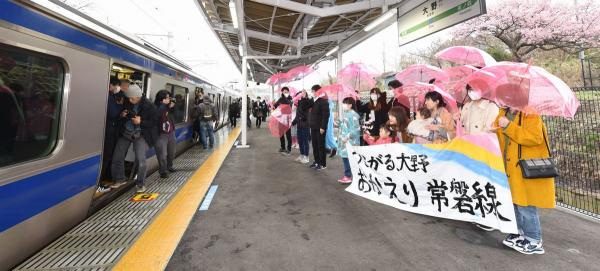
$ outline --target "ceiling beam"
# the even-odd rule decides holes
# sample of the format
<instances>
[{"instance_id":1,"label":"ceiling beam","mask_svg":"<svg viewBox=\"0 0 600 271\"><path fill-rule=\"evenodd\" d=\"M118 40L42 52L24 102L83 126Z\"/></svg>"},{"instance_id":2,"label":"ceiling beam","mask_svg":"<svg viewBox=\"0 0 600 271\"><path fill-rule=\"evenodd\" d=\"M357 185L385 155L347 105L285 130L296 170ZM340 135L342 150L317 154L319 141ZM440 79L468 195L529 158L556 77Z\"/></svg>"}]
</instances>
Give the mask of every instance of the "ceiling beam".
<instances>
[{"instance_id":1,"label":"ceiling beam","mask_svg":"<svg viewBox=\"0 0 600 271\"><path fill-rule=\"evenodd\" d=\"M369 0L340 5L336 5L329 7L323 7L323 8L287 0L251 0L251 1L263 4L281 8L306 14L308 14L319 17L325 17L336 16L344 14L357 12L385 6L396 5L404 0Z\"/></svg>"},{"instance_id":2,"label":"ceiling beam","mask_svg":"<svg viewBox=\"0 0 600 271\"><path fill-rule=\"evenodd\" d=\"M270 22L269 31L269 35L271 35L272 34L273 24L275 17L277 9L277 7L274 7L273 10ZM267 51L267 55L270 51L270 46L271 42L269 41L268 40L267 48L266 53Z\"/></svg>"}]
</instances>

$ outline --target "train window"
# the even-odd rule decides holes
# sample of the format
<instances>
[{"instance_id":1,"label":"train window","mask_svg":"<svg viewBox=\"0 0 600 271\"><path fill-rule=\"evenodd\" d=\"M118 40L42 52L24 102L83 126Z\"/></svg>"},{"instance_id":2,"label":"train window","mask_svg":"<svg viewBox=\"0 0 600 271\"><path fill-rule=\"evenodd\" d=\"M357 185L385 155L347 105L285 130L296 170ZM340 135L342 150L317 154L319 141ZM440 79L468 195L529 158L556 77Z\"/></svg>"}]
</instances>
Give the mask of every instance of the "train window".
<instances>
[{"instance_id":1,"label":"train window","mask_svg":"<svg viewBox=\"0 0 600 271\"><path fill-rule=\"evenodd\" d=\"M187 111L188 103L188 89L180 86L174 85L173 88L172 95L175 99L175 122L176 124L184 122L187 120L187 115L186 117L188 110Z\"/></svg>"},{"instance_id":2,"label":"train window","mask_svg":"<svg viewBox=\"0 0 600 271\"><path fill-rule=\"evenodd\" d=\"M148 97L150 93L148 93L149 74L120 64L113 64L111 70L111 75L116 77L124 82L128 82L128 84L136 84L142 89L144 97ZM125 93L128 87L121 86Z\"/></svg>"},{"instance_id":3,"label":"train window","mask_svg":"<svg viewBox=\"0 0 600 271\"><path fill-rule=\"evenodd\" d=\"M0 125L0 167L40 158L49 155L56 146L60 119L60 111L65 74L65 70L61 59L10 46L0 44Z\"/></svg>"}]
</instances>

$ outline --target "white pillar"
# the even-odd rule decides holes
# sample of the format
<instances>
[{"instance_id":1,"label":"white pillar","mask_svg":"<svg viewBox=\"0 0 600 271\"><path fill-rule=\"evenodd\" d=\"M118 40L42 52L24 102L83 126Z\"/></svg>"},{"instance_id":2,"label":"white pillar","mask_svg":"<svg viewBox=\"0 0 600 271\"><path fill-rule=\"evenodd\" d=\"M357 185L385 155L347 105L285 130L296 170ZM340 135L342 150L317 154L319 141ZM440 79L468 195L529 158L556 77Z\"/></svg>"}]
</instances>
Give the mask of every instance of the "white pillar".
<instances>
[{"instance_id":1,"label":"white pillar","mask_svg":"<svg viewBox=\"0 0 600 271\"><path fill-rule=\"evenodd\" d=\"M241 65L242 73L242 77L240 81L242 85L242 91L241 96L242 94L241 119L241 137L242 137L241 141L241 145L236 146L239 148L248 148L247 141L247 109L248 111L247 104L247 60L248 62L246 55L242 59L242 67Z\"/></svg>"}]
</instances>

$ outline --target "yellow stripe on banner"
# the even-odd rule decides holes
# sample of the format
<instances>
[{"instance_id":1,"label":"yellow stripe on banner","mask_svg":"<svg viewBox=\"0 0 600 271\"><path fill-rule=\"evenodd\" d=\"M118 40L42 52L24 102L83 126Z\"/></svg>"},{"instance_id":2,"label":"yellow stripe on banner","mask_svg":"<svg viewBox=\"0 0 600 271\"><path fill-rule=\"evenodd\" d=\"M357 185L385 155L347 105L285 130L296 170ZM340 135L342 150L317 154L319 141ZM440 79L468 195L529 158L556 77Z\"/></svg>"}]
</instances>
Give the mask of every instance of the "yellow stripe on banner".
<instances>
[{"instance_id":1,"label":"yellow stripe on banner","mask_svg":"<svg viewBox=\"0 0 600 271\"><path fill-rule=\"evenodd\" d=\"M191 220L202 200L217 173L232 147L240 132L240 128L236 128L230 133L226 141L217 148L192 176L188 181L148 227L115 266L113 270L164 270L181 239Z\"/></svg>"},{"instance_id":2,"label":"yellow stripe on banner","mask_svg":"<svg viewBox=\"0 0 600 271\"><path fill-rule=\"evenodd\" d=\"M477 145L473 144L468 141L461 139L456 139L444 144L425 144L426 147L431 149L438 150L446 150L460 153L465 155L472 159L488 164L491 168L500 172L505 172L504 164L502 158L490 152L486 149Z\"/></svg>"}]
</instances>

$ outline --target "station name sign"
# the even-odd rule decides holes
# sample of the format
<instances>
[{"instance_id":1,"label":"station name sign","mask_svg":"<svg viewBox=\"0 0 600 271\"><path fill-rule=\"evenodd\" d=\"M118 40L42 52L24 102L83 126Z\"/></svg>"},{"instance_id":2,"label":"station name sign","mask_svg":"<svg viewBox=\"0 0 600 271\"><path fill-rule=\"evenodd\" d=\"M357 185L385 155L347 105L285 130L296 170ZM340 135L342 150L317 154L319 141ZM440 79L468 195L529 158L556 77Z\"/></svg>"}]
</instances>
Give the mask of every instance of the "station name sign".
<instances>
[{"instance_id":1,"label":"station name sign","mask_svg":"<svg viewBox=\"0 0 600 271\"><path fill-rule=\"evenodd\" d=\"M486 9L485 0L427 0L422 4L415 8L399 16L397 21L399 34L399 46L401 46L421 38L445 29L478 16L486 13Z\"/></svg>"}]
</instances>

